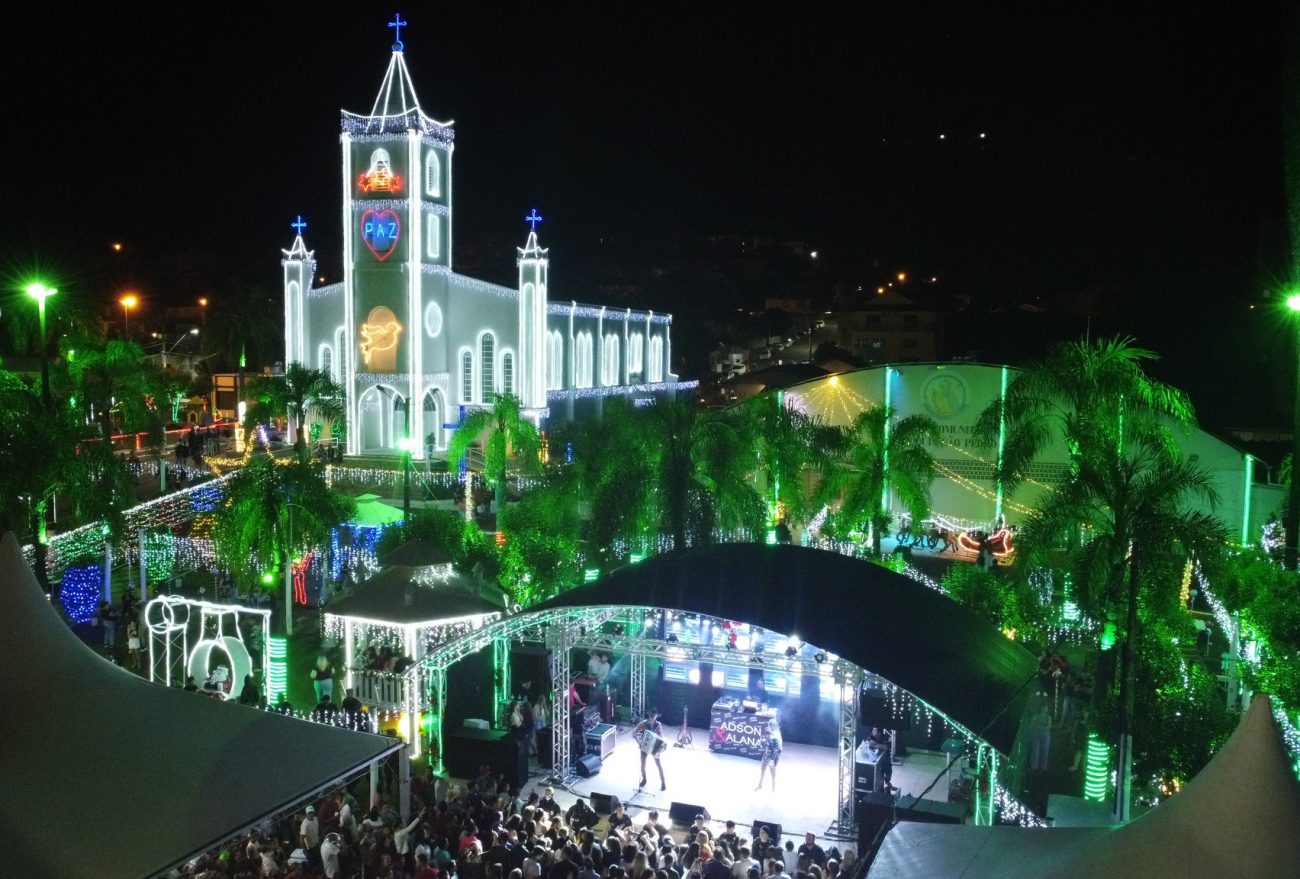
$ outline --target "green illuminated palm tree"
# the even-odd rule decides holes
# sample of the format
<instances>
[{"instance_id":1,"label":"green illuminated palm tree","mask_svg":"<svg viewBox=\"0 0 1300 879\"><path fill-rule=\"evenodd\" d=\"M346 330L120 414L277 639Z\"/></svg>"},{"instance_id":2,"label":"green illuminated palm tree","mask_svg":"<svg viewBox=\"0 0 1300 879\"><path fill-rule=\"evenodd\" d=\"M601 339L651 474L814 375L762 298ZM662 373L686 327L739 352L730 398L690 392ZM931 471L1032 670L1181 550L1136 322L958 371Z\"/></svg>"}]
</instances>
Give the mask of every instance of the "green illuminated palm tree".
<instances>
[{"instance_id":1,"label":"green illuminated palm tree","mask_svg":"<svg viewBox=\"0 0 1300 879\"><path fill-rule=\"evenodd\" d=\"M161 440L164 413L155 404L165 398L165 383L160 372L149 361L141 347L136 342L111 339L97 344L89 341L79 342L67 357L67 369L73 384L76 400L84 413L93 413L99 424L103 440L109 443L116 428L130 433L147 432L156 442Z\"/></svg>"},{"instance_id":2,"label":"green illuminated palm tree","mask_svg":"<svg viewBox=\"0 0 1300 879\"><path fill-rule=\"evenodd\" d=\"M503 394L495 398L491 409L480 409L468 414L455 430L448 444L448 459L454 467L473 444L483 438L484 473L489 483L495 487L497 513L502 512L506 498L506 475L509 462L513 455L521 471L535 472L540 465L540 438L535 426L521 415L520 399L511 394Z\"/></svg>"},{"instance_id":3,"label":"green illuminated palm tree","mask_svg":"<svg viewBox=\"0 0 1300 879\"><path fill-rule=\"evenodd\" d=\"M1122 755L1130 754L1140 601L1155 609L1168 604L1168 590L1178 584L1156 574L1171 556L1196 554L1202 559L1220 549L1224 534L1216 519L1186 511L1189 501L1215 502L1209 475L1181 457L1170 428L1195 426L1194 411L1185 393L1146 376L1143 365L1157 358L1153 352L1133 346L1131 339L1118 338L1059 345L1045 360L1021 372L981 416L977 432L989 443L1003 421L1006 428L1001 479L1009 491L1023 480L1028 469L1054 441L1065 442L1069 467L1065 484L1047 496L1023 528L1016 565L1030 568L1064 545L1069 548L1080 604L1097 619L1125 614L1118 725ZM1115 798L1122 818L1127 816L1129 782L1126 760Z\"/></svg>"},{"instance_id":4,"label":"green illuminated palm tree","mask_svg":"<svg viewBox=\"0 0 1300 879\"><path fill-rule=\"evenodd\" d=\"M322 463L293 461L281 464L268 457L254 457L226 483L224 500L218 511L213 536L218 563L241 584L271 591L283 580L285 566L314 548L329 543L331 529L355 515L355 501L327 487ZM292 619L286 614L286 627L291 631ZM287 609L291 596L285 595Z\"/></svg>"},{"instance_id":5,"label":"green illuminated palm tree","mask_svg":"<svg viewBox=\"0 0 1300 879\"><path fill-rule=\"evenodd\" d=\"M917 524L929 514L931 484L935 474L935 463L927 446L939 442L937 425L929 416L913 415L897 420L891 407L876 404L861 412L844 433L839 464L828 475L821 489L824 502L840 504L836 518L849 528L871 522L873 553L880 555L882 531L887 528L886 493L893 492Z\"/></svg>"},{"instance_id":6,"label":"green illuminated palm tree","mask_svg":"<svg viewBox=\"0 0 1300 879\"><path fill-rule=\"evenodd\" d=\"M290 363L283 376L258 376L249 383L248 393L256 402L247 410L244 427L250 429L259 424L278 418L288 418L295 426L295 449L301 463L306 463L310 458L306 423L310 412L329 422L341 421L345 416L344 389L326 371L312 368L299 363Z\"/></svg>"},{"instance_id":7,"label":"green illuminated palm tree","mask_svg":"<svg viewBox=\"0 0 1300 879\"><path fill-rule=\"evenodd\" d=\"M840 444L839 432L786 404L778 393L757 395L737 408L751 422L759 466L765 471L770 500L781 503L790 519L807 520L814 511L811 506L817 498L807 477L814 473L824 476L833 463Z\"/></svg>"}]
</instances>

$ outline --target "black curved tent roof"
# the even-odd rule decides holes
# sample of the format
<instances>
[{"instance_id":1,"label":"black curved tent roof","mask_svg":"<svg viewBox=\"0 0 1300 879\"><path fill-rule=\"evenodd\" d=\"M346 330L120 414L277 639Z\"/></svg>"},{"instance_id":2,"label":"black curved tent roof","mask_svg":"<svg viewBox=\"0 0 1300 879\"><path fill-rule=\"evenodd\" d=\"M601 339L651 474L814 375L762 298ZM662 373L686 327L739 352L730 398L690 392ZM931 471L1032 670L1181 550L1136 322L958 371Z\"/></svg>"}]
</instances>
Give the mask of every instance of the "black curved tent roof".
<instances>
[{"instance_id":1,"label":"black curved tent roof","mask_svg":"<svg viewBox=\"0 0 1300 879\"><path fill-rule=\"evenodd\" d=\"M1037 672L1037 658L972 612L935 591L880 566L827 551L784 545L728 544L669 554L618 570L532 609L616 605L660 607L730 619L797 636L883 677L948 715L1005 754L1012 750L1027 691L1025 685Z\"/></svg>"},{"instance_id":2,"label":"black curved tent roof","mask_svg":"<svg viewBox=\"0 0 1300 879\"><path fill-rule=\"evenodd\" d=\"M93 653L57 616L25 562L11 532L0 537L0 687L4 715L0 730L0 824L5 829L4 867L14 876L138 877L156 875L230 838L265 817L291 807L371 762L404 746L397 740L310 723L150 683Z\"/></svg>"}]
</instances>

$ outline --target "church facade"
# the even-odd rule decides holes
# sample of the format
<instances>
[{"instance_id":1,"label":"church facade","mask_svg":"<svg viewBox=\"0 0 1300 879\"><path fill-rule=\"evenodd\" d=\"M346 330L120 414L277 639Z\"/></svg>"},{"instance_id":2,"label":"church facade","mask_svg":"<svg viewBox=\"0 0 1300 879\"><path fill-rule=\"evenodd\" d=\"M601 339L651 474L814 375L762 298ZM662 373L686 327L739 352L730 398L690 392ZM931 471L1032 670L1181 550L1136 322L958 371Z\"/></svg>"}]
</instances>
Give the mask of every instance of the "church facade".
<instances>
[{"instance_id":1,"label":"church facade","mask_svg":"<svg viewBox=\"0 0 1300 879\"><path fill-rule=\"evenodd\" d=\"M423 460L446 448L451 432L467 410L491 406L499 394L518 396L525 414L538 424L581 417L612 394L651 398L685 387L670 370L672 315L587 304L552 296L547 249L539 246L536 210L526 219L532 226L517 253L518 281L514 289L455 273L453 258L453 123L436 121L423 113L412 87L400 41L395 43L385 78L370 114L342 113L343 282L315 288L315 253L306 247L300 218L292 246L283 252L286 363L300 363L329 372L345 389L347 400L347 454L397 454L405 436L415 438L413 457Z\"/></svg>"}]
</instances>

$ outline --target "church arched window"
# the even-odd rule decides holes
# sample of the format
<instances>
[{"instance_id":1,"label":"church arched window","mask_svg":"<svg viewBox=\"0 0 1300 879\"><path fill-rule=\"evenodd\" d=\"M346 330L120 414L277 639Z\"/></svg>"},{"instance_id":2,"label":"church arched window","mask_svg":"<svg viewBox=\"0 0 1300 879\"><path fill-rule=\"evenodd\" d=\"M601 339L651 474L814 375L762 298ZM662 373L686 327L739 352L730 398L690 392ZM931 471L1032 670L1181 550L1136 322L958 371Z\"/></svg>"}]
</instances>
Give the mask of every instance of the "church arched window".
<instances>
[{"instance_id":1,"label":"church arched window","mask_svg":"<svg viewBox=\"0 0 1300 879\"><path fill-rule=\"evenodd\" d=\"M656 335L651 337L649 347L648 380L652 382L660 382L664 381L663 344L662 337Z\"/></svg>"},{"instance_id":2,"label":"church arched window","mask_svg":"<svg viewBox=\"0 0 1300 879\"><path fill-rule=\"evenodd\" d=\"M425 162L425 192L427 196L437 197L441 196L441 164L438 152L431 149L427 154Z\"/></svg>"},{"instance_id":3,"label":"church arched window","mask_svg":"<svg viewBox=\"0 0 1300 879\"><path fill-rule=\"evenodd\" d=\"M333 359L331 346L328 344L322 344L319 348L319 369L331 377L334 377L333 366Z\"/></svg>"},{"instance_id":4,"label":"church arched window","mask_svg":"<svg viewBox=\"0 0 1300 879\"><path fill-rule=\"evenodd\" d=\"M575 339L574 362L574 388L588 388L592 386L593 376L593 341L591 333L583 331L577 334Z\"/></svg>"},{"instance_id":5,"label":"church arched window","mask_svg":"<svg viewBox=\"0 0 1300 879\"><path fill-rule=\"evenodd\" d=\"M601 383L606 386L619 385L621 378L620 369L621 365L620 356L620 337L615 333L609 333L604 336L602 348Z\"/></svg>"},{"instance_id":6,"label":"church arched window","mask_svg":"<svg viewBox=\"0 0 1300 879\"><path fill-rule=\"evenodd\" d=\"M473 403L473 356L470 350L464 348L461 353L460 377L461 403Z\"/></svg>"},{"instance_id":7,"label":"church arched window","mask_svg":"<svg viewBox=\"0 0 1300 879\"><path fill-rule=\"evenodd\" d=\"M514 394L514 356L512 352L508 351L503 351L501 355L501 370L502 374L501 385L501 390L503 394Z\"/></svg>"},{"instance_id":8,"label":"church arched window","mask_svg":"<svg viewBox=\"0 0 1300 879\"><path fill-rule=\"evenodd\" d=\"M336 349L338 352L337 369L334 375L336 380L341 382L346 381L347 377L348 361L348 351L346 341L346 329L341 327L337 330L336 337Z\"/></svg>"},{"instance_id":9,"label":"church arched window","mask_svg":"<svg viewBox=\"0 0 1300 879\"><path fill-rule=\"evenodd\" d=\"M547 390L555 390L563 388L564 351L563 335L558 331L552 330L548 334L547 371Z\"/></svg>"},{"instance_id":10,"label":"church arched window","mask_svg":"<svg viewBox=\"0 0 1300 879\"><path fill-rule=\"evenodd\" d=\"M435 214L426 215L427 229L427 258L436 259L440 257L441 246L441 226L440 217Z\"/></svg>"},{"instance_id":11,"label":"church arched window","mask_svg":"<svg viewBox=\"0 0 1300 879\"><path fill-rule=\"evenodd\" d=\"M634 333L628 338L627 361L627 367L629 379L640 376L643 368L644 338L640 333Z\"/></svg>"},{"instance_id":12,"label":"church arched window","mask_svg":"<svg viewBox=\"0 0 1300 879\"><path fill-rule=\"evenodd\" d=\"M494 333L486 332L480 338L479 385L482 403L489 404L494 402L496 395L495 374L496 362L496 346Z\"/></svg>"}]
</instances>

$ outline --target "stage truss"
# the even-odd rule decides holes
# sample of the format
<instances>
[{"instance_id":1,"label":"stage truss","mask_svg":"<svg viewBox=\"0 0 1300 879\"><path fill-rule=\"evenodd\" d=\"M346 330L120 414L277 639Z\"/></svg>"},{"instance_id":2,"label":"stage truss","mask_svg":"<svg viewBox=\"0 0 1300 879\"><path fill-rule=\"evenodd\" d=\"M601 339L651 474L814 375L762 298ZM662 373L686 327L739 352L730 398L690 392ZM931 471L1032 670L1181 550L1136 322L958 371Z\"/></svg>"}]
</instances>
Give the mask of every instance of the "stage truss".
<instances>
[{"instance_id":1,"label":"stage truss","mask_svg":"<svg viewBox=\"0 0 1300 879\"><path fill-rule=\"evenodd\" d=\"M495 664L507 656L509 643L542 644L549 650L554 689L550 722L553 730L569 730L568 691L572 679L571 650L597 650L629 656L629 692L634 721L645 715L646 659L655 658L670 662L706 662L723 669L777 669L791 674L814 675L835 687L838 704L836 817L825 834L834 838L857 838L854 778L859 718L858 690L865 681L892 683L846 660L804 644L792 649L785 637L764 637L761 649L738 649L734 643L684 643L662 625L667 616L687 613L673 609L621 605L600 607L563 608L519 613L495 621L436 648L405 673L405 735L416 758L427 748L419 733L422 715L428 713L428 745L432 772L445 774L443 724L446 702L447 668L464 658L492 645ZM908 694L966 741L977 758L979 769L993 779L1002 756L968 729L919 697ZM549 783L566 785L576 779L569 735L552 735L552 771ZM975 804L976 824L993 824L999 803L1027 811L1001 786ZM722 630L727 621L711 619Z\"/></svg>"}]
</instances>

